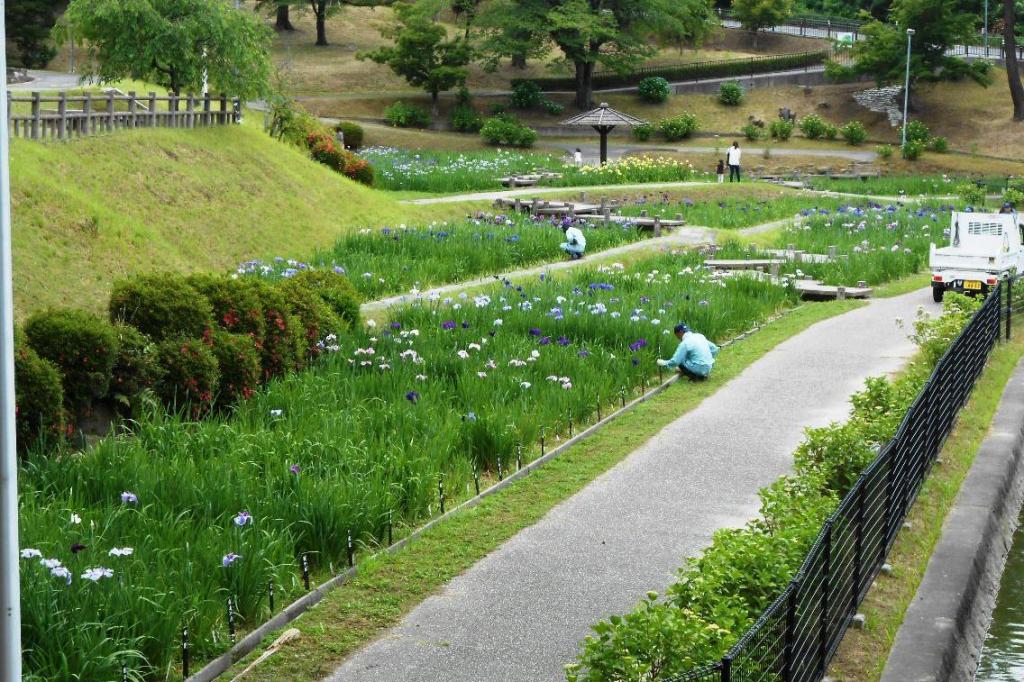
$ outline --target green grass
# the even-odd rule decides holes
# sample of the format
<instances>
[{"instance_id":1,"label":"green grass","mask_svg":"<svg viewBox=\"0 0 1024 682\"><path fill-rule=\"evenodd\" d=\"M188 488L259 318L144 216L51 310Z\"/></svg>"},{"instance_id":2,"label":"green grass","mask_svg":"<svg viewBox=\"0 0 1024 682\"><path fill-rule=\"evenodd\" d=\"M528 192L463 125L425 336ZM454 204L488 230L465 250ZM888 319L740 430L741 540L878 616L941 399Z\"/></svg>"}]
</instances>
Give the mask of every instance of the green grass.
<instances>
[{"instance_id":1,"label":"green grass","mask_svg":"<svg viewBox=\"0 0 1024 682\"><path fill-rule=\"evenodd\" d=\"M839 682L873 682L880 679L891 647L908 607L915 595L935 546L941 536L942 527L979 448L988 433L1004 389L1024 352L1024 329L1014 325L1015 337L1011 343L1002 342L990 356L987 366L940 455L942 463L936 466L924 484L907 520L912 529L900 531L888 560L895 570L891 576L882 575L875 582L860 609L866 616L865 629L848 631L830 668L830 674Z\"/></svg>"},{"instance_id":2,"label":"green grass","mask_svg":"<svg viewBox=\"0 0 1024 682\"><path fill-rule=\"evenodd\" d=\"M327 595L323 601L290 626L299 628L303 637L289 644L247 679L256 680L313 680L327 674L346 656L397 623L406 612L518 532L539 520L556 504L575 493L628 455L657 431L691 409L783 341L819 321L853 309L863 304L850 302L803 305L722 353L710 382L699 384L678 384L661 395L638 406L628 417L618 420L525 479L430 531L399 553L371 562L350 583ZM237 674L258 652L235 667L230 673Z\"/></svg>"},{"instance_id":3,"label":"green grass","mask_svg":"<svg viewBox=\"0 0 1024 682\"><path fill-rule=\"evenodd\" d=\"M398 204L384 193L362 187L307 159L300 151L269 139L253 123L241 126L188 130L143 130L93 137L66 143L44 143L15 139L11 146L15 304L19 318L48 306L65 305L103 311L112 280L132 273L150 271L224 271L253 256L312 253L356 227L370 227L459 215L466 210L458 205L415 207Z\"/></svg>"},{"instance_id":4,"label":"green grass","mask_svg":"<svg viewBox=\"0 0 1024 682\"><path fill-rule=\"evenodd\" d=\"M811 179L807 184L810 189L856 194L882 196L936 196L955 195L957 185L964 183L982 182L990 193L1000 193L1006 188L1006 176L992 176L980 177L949 174L947 175L893 175L863 180L855 179L840 179L818 178Z\"/></svg>"},{"instance_id":5,"label":"green grass","mask_svg":"<svg viewBox=\"0 0 1024 682\"><path fill-rule=\"evenodd\" d=\"M624 215L637 216L644 211L649 215L672 219L679 213L691 225L723 229L738 229L798 216L803 211L820 209L833 210L856 202L834 198L803 195L785 195L756 199L722 197L717 199L695 200L685 197L677 201L626 205L621 211Z\"/></svg>"}]
</instances>

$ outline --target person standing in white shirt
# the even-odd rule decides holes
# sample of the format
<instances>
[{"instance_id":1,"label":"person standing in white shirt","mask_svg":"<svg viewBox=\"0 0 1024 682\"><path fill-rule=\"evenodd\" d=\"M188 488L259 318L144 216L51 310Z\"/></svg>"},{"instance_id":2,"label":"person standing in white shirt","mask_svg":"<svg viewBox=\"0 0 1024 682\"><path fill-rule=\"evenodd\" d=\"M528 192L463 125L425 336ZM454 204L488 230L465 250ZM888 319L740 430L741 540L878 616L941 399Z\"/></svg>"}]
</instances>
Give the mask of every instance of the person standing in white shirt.
<instances>
[{"instance_id":1,"label":"person standing in white shirt","mask_svg":"<svg viewBox=\"0 0 1024 682\"><path fill-rule=\"evenodd\" d=\"M729 167L729 181L731 182L735 181L740 183L740 174L741 152L738 142L734 141L733 145L727 150L727 163Z\"/></svg>"},{"instance_id":2,"label":"person standing in white shirt","mask_svg":"<svg viewBox=\"0 0 1024 682\"><path fill-rule=\"evenodd\" d=\"M573 157L574 163L576 167L582 167L583 163L583 156L582 152L580 148L576 148L574 152Z\"/></svg>"}]
</instances>

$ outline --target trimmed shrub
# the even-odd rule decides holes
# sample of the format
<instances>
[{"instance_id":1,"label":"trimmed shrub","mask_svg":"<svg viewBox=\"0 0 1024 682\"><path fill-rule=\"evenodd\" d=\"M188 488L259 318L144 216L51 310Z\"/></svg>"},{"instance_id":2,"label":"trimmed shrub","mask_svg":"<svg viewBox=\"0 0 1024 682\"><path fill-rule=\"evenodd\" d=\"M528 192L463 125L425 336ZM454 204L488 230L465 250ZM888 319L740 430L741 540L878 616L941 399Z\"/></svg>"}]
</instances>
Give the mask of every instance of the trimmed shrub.
<instances>
[{"instance_id":1,"label":"trimmed shrub","mask_svg":"<svg viewBox=\"0 0 1024 682\"><path fill-rule=\"evenodd\" d=\"M316 293L349 328L356 328L360 322L360 298L349 279L343 275L327 270L302 270L290 279L299 283Z\"/></svg>"},{"instance_id":2,"label":"trimmed shrub","mask_svg":"<svg viewBox=\"0 0 1024 682\"><path fill-rule=\"evenodd\" d=\"M1011 205L1015 208L1019 209L1024 208L1024 191L1009 186L1004 192L1002 198L1003 202L1012 204Z\"/></svg>"},{"instance_id":3,"label":"trimmed shrub","mask_svg":"<svg viewBox=\"0 0 1024 682\"><path fill-rule=\"evenodd\" d=\"M729 106L739 106L742 102L745 96L745 91L738 81L729 81L721 84L719 92L719 102L724 105Z\"/></svg>"},{"instance_id":4,"label":"trimmed shrub","mask_svg":"<svg viewBox=\"0 0 1024 682\"><path fill-rule=\"evenodd\" d=\"M885 144L876 147L876 152L880 158L887 161L890 160L894 153L894 149L891 145Z\"/></svg>"},{"instance_id":5,"label":"trimmed shrub","mask_svg":"<svg viewBox=\"0 0 1024 682\"><path fill-rule=\"evenodd\" d=\"M114 283L109 305L110 321L130 324L157 342L176 336L199 337L213 325L212 309L209 301L181 275L165 273L159 274L138 275Z\"/></svg>"},{"instance_id":6,"label":"trimmed shrub","mask_svg":"<svg viewBox=\"0 0 1024 682\"><path fill-rule=\"evenodd\" d=\"M839 134L839 128L833 124L826 124L824 134L825 139L832 141L832 140L836 140Z\"/></svg>"},{"instance_id":7,"label":"trimmed shrub","mask_svg":"<svg viewBox=\"0 0 1024 682\"><path fill-rule=\"evenodd\" d=\"M254 345L252 338L243 334L235 334L223 331L216 331L209 337L207 342L216 360L220 373L219 391L216 397L216 404L221 407L227 406L249 399L261 383L260 353Z\"/></svg>"},{"instance_id":8,"label":"trimmed shrub","mask_svg":"<svg viewBox=\"0 0 1024 682\"><path fill-rule=\"evenodd\" d=\"M483 124L483 117L469 104L458 104L452 110L450 116L450 123L453 130L464 133L478 133Z\"/></svg>"},{"instance_id":9,"label":"trimmed shrub","mask_svg":"<svg viewBox=\"0 0 1024 682\"><path fill-rule=\"evenodd\" d=\"M64 398L69 408L77 410L87 408L96 400L105 396L109 389L112 370L118 350L115 330L109 322L85 311L70 309L55 309L34 314L27 320L24 330L29 345L43 358L53 363L61 372Z\"/></svg>"},{"instance_id":10,"label":"trimmed shrub","mask_svg":"<svg viewBox=\"0 0 1024 682\"><path fill-rule=\"evenodd\" d=\"M937 153L944 153L948 152L949 146L947 138L939 136L931 138L928 145L930 150Z\"/></svg>"},{"instance_id":11,"label":"trimmed shrub","mask_svg":"<svg viewBox=\"0 0 1024 682\"><path fill-rule=\"evenodd\" d=\"M352 156L346 164L344 175L349 178L366 186L372 186L374 182L374 170L368 160Z\"/></svg>"},{"instance_id":12,"label":"trimmed shrub","mask_svg":"<svg viewBox=\"0 0 1024 682\"><path fill-rule=\"evenodd\" d=\"M981 187L974 183L969 182L960 184L956 188L956 192L959 198L965 203L975 207L983 205L985 201L986 195L984 187Z\"/></svg>"},{"instance_id":13,"label":"trimmed shrub","mask_svg":"<svg viewBox=\"0 0 1024 682\"><path fill-rule=\"evenodd\" d=\"M647 102L654 103L664 103L668 98L670 94L670 89L669 82L664 78L657 76L645 78L638 83L638 94L641 99Z\"/></svg>"},{"instance_id":14,"label":"trimmed shrub","mask_svg":"<svg viewBox=\"0 0 1024 682\"><path fill-rule=\"evenodd\" d=\"M517 147L531 147L538 137L536 131L518 120L515 116L504 114L499 115L486 119L480 131L481 137L486 143L494 145L503 145Z\"/></svg>"},{"instance_id":15,"label":"trimmed shrub","mask_svg":"<svg viewBox=\"0 0 1024 682\"><path fill-rule=\"evenodd\" d=\"M765 131L761 128L753 123L747 123L741 130L745 137L749 141L755 141L760 139Z\"/></svg>"},{"instance_id":16,"label":"trimmed shrub","mask_svg":"<svg viewBox=\"0 0 1024 682\"><path fill-rule=\"evenodd\" d=\"M343 133L345 149L356 150L362 147L364 138L364 131L362 127L356 123L347 121L341 121L334 126L334 131Z\"/></svg>"},{"instance_id":17,"label":"trimmed shrub","mask_svg":"<svg viewBox=\"0 0 1024 682\"><path fill-rule=\"evenodd\" d=\"M931 136L930 131L927 125L920 121L915 120L906 125L906 138L907 142L914 141L926 145ZM902 140L903 130L901 126L899 133Z\"/></svg>"},{"instance_id":18,"label":"trimmed shrub","mask_svg":"<svg viewBox=\"0 0 1024 682\"><path fill-rule=\"evenodd\" d=\"M384 111L384 116L387 122L393 127L408 128L426 128L430 122L430 116L429 112L418 106L399 101L388 106Z\"/></svg>"},{"instance_id":19,"label":"trimmed shrub","mask_svg":"<svg viewBox=\"0 0 1024 682\"><path fill-rule=\"evenodd\" d=\"M323 340L330 335L337 337L349 327L317 293L315 289L304 282L290 278L280 283L280 288L286 299L301 342L300 354L297 359L297 367L304 367L307 361L317 357L321 353Z\"/></svg>"},{"instance_id":20,"label":"trimmed shrub","mask_svg":"<svg viewBox=\"0 0 1024 682\"><path fill-rule=\"evenodd\" d=\"M28 344L23 333L16 333L14 355L15 385L15 413L17 446L19 450L27 450L40 441L58 440L64 436L64 397L59 370L54 364L42 358Z\"/></svg>"},{"instance_id":21,"label":"trimmed shrub","mask_svg":"<svg viewBox=\"0 0 1024 682\"><path fill-rule=\"evenodd\" d=\"M699 129L699 123L696 116L688 112L684 112L675 116L663 119L658 123L658 127L667 140L672 141L682 140L688 138Z\"/></svg>"},{"instance_id":22,"label":"trimmed shrub","mask_svg":"<svg viewBox=\"0 0 1024 682\"><path fill-rule=\"evenodd\" d=\"M779 119L772 122L769 126L771 137L780 141L786 141L790 139L794 129L794 124L789 121Z\"/></svg>"},{"instance_id":23,"label":"trimmed shrub","mask_svg":"<svg viewBox=\"0 0 1024 682\"><path fill-rule=\"evenodd\" d=\"M545 98L542 103L542 106L546 113L553 116L562 114L565 110L565 106L561 104Z\"/></svg>"},{"instance_id":24,"label":"trimmed shrub","mask_svg":"<svg viewBox=\"0 0 1024 682\"><path fill-rule=\"evenodd\" d=\"M214 398L219 386L220 372L217 360L211 348L201 339L171 338L160 343L157 348L157 358L163 372L163 376L157 386L157 394L170 409L179 410L193 418L199 418L209 413L214 403Z\"/></svg>"},{"instance_id":25,"label":"trimmed shrub","mask_svg":"<svg viewBox=\"0 0 1024 682\"><path fill-rule=\"evenodd\" d=\"M647 122L645 122L632 128L632 133L635 139L639 141L645 141L649 140L655 131L655 126Z\"/></svg>"},{"instance_id":26,"label":"trimmed shrub","mask_svg":"<svg viewBox=\"0 0 1024 682\"><path fill-rule=\"evenodd\" d=\"M841 127L840 132L849 145L858 146L864 143L867 138L867 131L861 122L857 121L851 121Z\"/></svg>"},{"instance_id":27,"label":"trimmed shrub","mask_svg":"<svg viewBox=\"0 0 1024 682\"><path fill-rule=\"evenodd\" d=\"M904 159L912 161L919 159L925 149L925 145L922 141L910 140L908 139L907 143L902 147L902 154Z\"/></svg>"},{"instance_id":28,"label":"trimmed shrub","mask_svg":"<svg viewBox=\"0 0 1024 682\"><path fill-rule=\"evenodd\" d=\"M159 363L156 346L151 340L132 326L118 323L114 328L118 343L118 353L113 366L109 394L118 405L132 410L135 398L145 391L152 389L158 384L162 376L162 369Z\"/></svg>"},{"instance_id":29,"label":"trimmed shrub","mask_svg":"<svg viewBox=\"0 0 1024 682\"><path fill-rule=\"evenodd\" d=\"M259 300L264 314L265 330L261 351L261 366L264 380L282 376L298 366L300 344L296 325L292 318L288 301L279 288L264 280L253 278L245 278L246 283L252 287Z\"/></svg>"},{"instance_id":30,"label":"trimmed shrub","mask_svg":"<svg viewBox=\"0 0 1024 682\"><path fill-rule=\"evenodd\" d=\"M509 104L512 108L524 110L531 109L540 106L544 98L540 87L536 82L529 80L516 82L513 86L512 92L509 98Z\"/></svg>"},{"instance_id":31,"label":"trimmed shrub","mask_svg":"<svg viewBox=\"0 0 1024 682\"><path fill-rule=\"evenodd\" d=\"M312 159L338 172L344 172L349 154L342 149L338 147L333 137L325 131L318 131L310 134L306 141Z\"/></svg>"},{"instance_id":32,"label":"trimmed shrub","mask_svg":"<svg viewBox=\"0 0 1024 682\"><path fill-rule=\"evenodd\" d=\"M266 325L260 299L255 290L248 283L247 279L237 279L213 275L193 275L188 278L188 283L205 296L211 305L214 319L219 328L232 333L249 335L256 344L261 344L266 330Z\"/></svg>"},{"instance_id":33,"label":"trimmed shrub","mask_svg":"<svg viewBox=\"0 0 1024 682\"><path fill-rule=\"evenodd\" d=\"M799 124L800 130L807 139L815 140L824 137L827 126L826 122L822 118L815 114L811 114L802 118Z\"/></svg>"}]
</instances>

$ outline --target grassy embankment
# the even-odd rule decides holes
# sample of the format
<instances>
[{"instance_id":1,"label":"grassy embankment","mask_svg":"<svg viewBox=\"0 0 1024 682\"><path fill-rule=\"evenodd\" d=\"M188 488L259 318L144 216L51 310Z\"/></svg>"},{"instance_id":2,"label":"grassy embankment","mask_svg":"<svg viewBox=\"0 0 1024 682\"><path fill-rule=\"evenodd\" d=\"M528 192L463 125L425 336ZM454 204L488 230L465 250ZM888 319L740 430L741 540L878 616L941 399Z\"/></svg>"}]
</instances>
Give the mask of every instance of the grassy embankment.
<instances>
[{"instance_id":1,"label":"grassy embankment","mask_svg":"<svg viewBox=\"0 0 1024 682\"><path fill-rule=\"evenodd\" d=\"M350 229L464 215L466 206L450 205L414 207L400 204L387 194L360 186L307 159L302 152L270 139L255 126L190 130L143 130L89 138L61 144L14 140L11 146L15 304L19 317L48 306L67 305L101 311L112 280L142 271L224 271L249 258L280 255L299 257L328 246Z\"/></svg>"}]
</instances>

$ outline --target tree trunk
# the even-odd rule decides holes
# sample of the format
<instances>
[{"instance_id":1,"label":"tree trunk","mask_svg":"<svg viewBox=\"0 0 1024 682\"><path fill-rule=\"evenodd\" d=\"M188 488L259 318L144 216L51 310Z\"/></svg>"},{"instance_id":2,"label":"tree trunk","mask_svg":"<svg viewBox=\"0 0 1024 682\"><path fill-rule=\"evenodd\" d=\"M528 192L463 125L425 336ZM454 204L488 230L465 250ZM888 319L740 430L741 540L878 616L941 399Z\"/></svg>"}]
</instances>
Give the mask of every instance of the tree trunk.
<instances>
[{"instance_id":1,"label":"tree trunk","mask_svg":"<svg viewBox=\"0 0 1024 682\"><path fill-rule=\"evenodd\" d=\"M276 11L275 31L295 31L294 27L290 21L290 13L289 15L290 6L286 4L278 4Z\"/></svg>"},{"instance_id":2,"label":"tree trunk","mask_svg":"<svg viewBox=\"0 0 1024 682\"><path fill-rule=\"evenodd\" d=\"M1017 57L1017 48L1015 36L1015 13L1014 0L1004 0L1004 39L1005 61L1011 98L1013 103L1013 121L1024 121L1024 85L1021 80L1020 68Z\"/></svg>"},{"instance_id":3,"label":"tree trunk","mask_svg":"<svg viewBox=\"0 0 1024 682\"><path fill-rule=\"evenodd\" d=\"M316 17L316 46L328 46L326 35L326 31L325 22L327 10L327 4L326 0L318 0L314 4L314 10Z\"/></svg>"},{"instance_id":4,"label":"tree trunk","mask_svg":"<svg viewBox=\"0 0 1024 682\"><path fill-rule=\"evenodd\" d=\"M527 59L525 54L520 53L518 54L513 54L511 58L511 67L518 69L525 69L527 65Z\"/></svg>"},{"instance_id":5,"label":"tree trunk","mask_svg":"<svg viewBox=\"0 0 1024 682\"><path fill-rule=\"evenodd\" d=\"M575 103L580 110L592 107L592 94L593 90L592 79L594 67L594 62L575 62L575 69L576 92Z\"/></svg>"}]
</instances>

